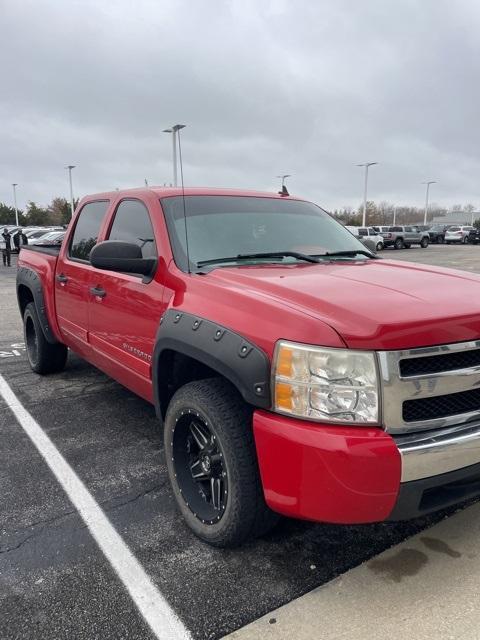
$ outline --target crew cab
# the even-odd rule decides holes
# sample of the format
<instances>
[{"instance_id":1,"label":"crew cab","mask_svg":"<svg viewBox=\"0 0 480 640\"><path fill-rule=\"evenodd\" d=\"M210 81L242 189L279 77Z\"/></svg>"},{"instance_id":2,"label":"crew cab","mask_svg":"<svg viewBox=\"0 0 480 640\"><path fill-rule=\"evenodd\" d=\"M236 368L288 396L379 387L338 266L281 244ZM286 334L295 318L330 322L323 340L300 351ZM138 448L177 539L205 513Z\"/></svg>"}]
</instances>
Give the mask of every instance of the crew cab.
<instances>
[{"instance_id":1,"label":"crew cab","mask_svg":"<svg viewBox=\"0 0 480 640\"><path fill-rule=\"evenodd\" d=\"M427 248L430 240L430 238L428 231L421 230L415 226L410 226L393 226L389 227L388 231L381 234L384 237L384 246L392 246L396 249L410 248L411 244L418 244L423 248Z\"/></svg>"},{"instance_id":2,"label":"crew cab","mask_svg":"<svg viewBox=\"0 0 480 640\"><path fill-rule=\"evenodd\" d=\"M214 546L233 546L269 530L281 514L313 521L350 524L406 519L431 512L480 494L480 277L475 274L378 258L321 208L300 198L255 192L204 189L149 188L103 193L82 198L60 247L24 247L18 259L17 292L30 367L38 374L61 373L70 349L155 406L163 436L167 470L177 505L194 534Z\"/></svg>"}]
</instances>

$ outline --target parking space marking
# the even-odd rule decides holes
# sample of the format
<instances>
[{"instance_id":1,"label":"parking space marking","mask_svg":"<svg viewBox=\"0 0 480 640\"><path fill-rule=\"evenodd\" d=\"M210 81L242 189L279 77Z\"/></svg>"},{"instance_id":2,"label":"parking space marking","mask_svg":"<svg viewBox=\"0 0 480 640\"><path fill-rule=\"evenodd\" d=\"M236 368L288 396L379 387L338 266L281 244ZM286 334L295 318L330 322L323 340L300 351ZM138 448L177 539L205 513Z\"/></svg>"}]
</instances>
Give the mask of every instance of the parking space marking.
<instances>
[{"instance_id":1,"label":"parking space marking","mask_svg":"<svg viewBox=\"0 0 480 640\"><path fill-rule=\"evenodd\" d=\"M138 609L158 640L190 640L190 634L146 573L86 487L44 431L20 402L2 375L0 373L0 394L25 432L37 449L75 507L116 574L127 590Z\"/></svg>"}]
</instances>

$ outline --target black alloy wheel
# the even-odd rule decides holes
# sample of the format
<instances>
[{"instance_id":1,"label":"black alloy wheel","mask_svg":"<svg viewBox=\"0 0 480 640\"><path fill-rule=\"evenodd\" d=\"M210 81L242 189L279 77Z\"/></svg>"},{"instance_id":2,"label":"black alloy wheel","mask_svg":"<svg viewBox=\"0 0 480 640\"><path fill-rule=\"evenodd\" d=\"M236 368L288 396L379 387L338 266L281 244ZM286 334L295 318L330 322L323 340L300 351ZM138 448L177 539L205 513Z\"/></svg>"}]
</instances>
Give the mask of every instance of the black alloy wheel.
<instances>
[{"instance_id":1,"label":"black alloy wheel","mask_svg":"<svg viewBox=\"0 0 480 640\"><path fill-rule=\"evenodd\" d=\"M226 509L228 498L228 476L223 454L219 443L204 417L191 410L187 410L178 418L173 439L172 455L174 468L180 492L195 518L206 524L211 524L220 520Z\"/></svg>"},{"instance_id":2,"label":"black alloy wheel","mask_svg":"<svg viewBox=\"0 0 480 640\"><path fill-rule=\"evenodd\" d=\"M46 374L58 372L63 370L67 361L68 351L67 347L60 343L51 343L47 341L43 332L34 301L25 306L23 321L24 335L27 356L31 369L38 374Z\"/></svg>"},{"instance_id":3,"label":"black alloy wheel","mask_svg":"<svg viewBox=\"0 0 480 640\"><path fill-rule=\"evenodd\" d=\"M271 511L265 503L256 454L252 425L252 408L246 404L236 388L223 378L211 378L187 383L178 389L170 401L164 421L164 445L168 473L175 499L186 523L199 538L216 547L234 547L249 539L263 535L277 523L279 516Z\"/></svg>"},{"instance_id":4,"label":"black alloy wheel","mask_svg":"<svg viewBox=\"0 0 480 640\"><path fill-rule=\"evenodd\" d=\"M33 318L28 314L25 319L24 326L24 331L25 343L27 354L28 359L33 369L38 365L38 356L39 350L37 334L33 320Z\"/></svg>"}]
</instances>

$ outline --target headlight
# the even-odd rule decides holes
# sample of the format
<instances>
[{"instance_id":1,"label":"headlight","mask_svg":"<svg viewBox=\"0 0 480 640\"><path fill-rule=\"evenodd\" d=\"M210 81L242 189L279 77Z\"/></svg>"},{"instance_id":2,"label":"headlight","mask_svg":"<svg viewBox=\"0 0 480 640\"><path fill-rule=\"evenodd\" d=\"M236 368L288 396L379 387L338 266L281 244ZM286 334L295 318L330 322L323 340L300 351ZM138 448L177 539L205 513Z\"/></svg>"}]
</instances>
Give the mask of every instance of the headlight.
<instances>
[{"instance_id":1,"label":"headlight","mask_svg":"<svg viewBox=\"0 0 480 640\"><path fill-rule=\"evenodd\" d=\"M345 349L324 348L281 341L276 344L273 385L274 401L274 410L279 412L320 421L348 423L349 422L379 424L379 398L377 369L374 353Z\"/></svg>"}]
</instances>

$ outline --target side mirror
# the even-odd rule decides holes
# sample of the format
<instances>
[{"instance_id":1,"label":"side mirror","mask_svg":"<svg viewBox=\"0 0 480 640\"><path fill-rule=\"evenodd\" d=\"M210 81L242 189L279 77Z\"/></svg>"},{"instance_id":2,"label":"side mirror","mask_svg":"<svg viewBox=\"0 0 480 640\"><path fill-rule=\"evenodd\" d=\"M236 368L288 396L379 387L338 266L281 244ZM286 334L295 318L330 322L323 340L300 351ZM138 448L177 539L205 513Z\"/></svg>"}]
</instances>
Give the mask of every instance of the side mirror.
<instances>
[{"instance_id":1,"label":"side mirror","mask_svg":"<svg viewBox=\"0 0 480 640\"><path fill-rule=\"evenodd\" d=\"M90 261L93 267L98 269L137 274L153 277L157 262L156 258L143 258L141 248L134 243L108 240L101 242L94 246L90 254Z\"/></svg>"}]
</instances>

